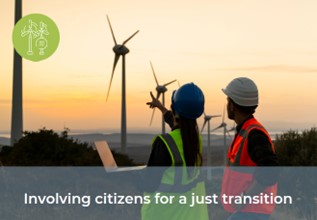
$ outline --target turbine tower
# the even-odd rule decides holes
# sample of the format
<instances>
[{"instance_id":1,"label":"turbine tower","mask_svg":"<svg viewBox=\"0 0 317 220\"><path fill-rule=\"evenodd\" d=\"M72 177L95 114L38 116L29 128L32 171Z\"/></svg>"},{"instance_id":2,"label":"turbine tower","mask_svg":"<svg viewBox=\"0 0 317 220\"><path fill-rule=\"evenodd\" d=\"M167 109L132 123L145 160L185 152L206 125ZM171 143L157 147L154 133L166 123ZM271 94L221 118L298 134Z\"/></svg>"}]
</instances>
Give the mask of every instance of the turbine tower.
<instances>
[{"instance_id":1,"label":"turbine tower","mask_svg":"<svg viewBox=\"0 0 317 220\"><path fill-rule=\"evenodd\" d=\"M110 21L108 15L107 18L111 32L115 45L113 48L115 55L113 67L111 77L106 100L107 102L109 94L114 73L116 65L121 55L122 57L122 100L121 121L121 149L122 153L126 153L127 138L126 117L126 92L125 71L125 56L129 51L129 50L125 45L127 42L139 32L139 30L137 31L120 45L121 44L117 44Z\"/></svg>"},{"instance_id":2,"label":"turbine tower","mask_svg":"<svg viewBox=\"0 0 317 220\"><path fill-rule=\"evenodd\" d=\"M226 139L227 139L226 135L227 133L229 134L227 129L227 125L224 121L225 113L225 108L224 106L223 112L222 123L217 127L210 132L212 132L218 129L223 128L224 138L224 165L226 165L227 157L227 149L228 151L227 146Z\"/></svg>"},{"instance_id":3,"label":"turbine tower","mask_svg":"<svg viewBox=\"0 0 317 220\"><path fill-rule=\"evenodd\" d=\"M153 66L151 62L150 60L150 62L151 68L157 85L156 88L157 94L156 98L159 99L161 94L162 94L162 104L165 108L165 93L167 90L167 86L176 81L177 80L174 80L165 84L161 85L158 82ZM162 113L162 132L164 135L165 131L165 125L164 116ZM154 107L151 118L150 124L151 126L152 122L154 115L155 109Z\"/></svg>"},{"instance_id":4,"label":"turbine tower","mask_svg":"<svg viewBox=\"0 0 317 220\"><path fill-rule=\"evenodd\" d=\"M207 124L207 135L208 139L207 152L207 179L210 180L211 180L211 174L210 170L211 164L211 160L210 156L211 152L210 137L210 121L211 119L216 117L220 117L222 115L206 115L204 111L204 122L201 131L202 133L206 124Z\"/></svg>"},{"instance_id":5,"label":"turbine tower","mask_svg":"<svg viewBox=\"0 0 317 220\"><path fill-rule=\"evenodd\" d=\"M23 103L22 94L23 96L22 87L22 59L20 55L14 49L14 56L13 79L13 91L12 104L11 127L11 145L12 145L16 142L22 137L23 131ZM15 0L15 24L21 19L22 15L22 0Z\"/></svg>"}]
</instances>

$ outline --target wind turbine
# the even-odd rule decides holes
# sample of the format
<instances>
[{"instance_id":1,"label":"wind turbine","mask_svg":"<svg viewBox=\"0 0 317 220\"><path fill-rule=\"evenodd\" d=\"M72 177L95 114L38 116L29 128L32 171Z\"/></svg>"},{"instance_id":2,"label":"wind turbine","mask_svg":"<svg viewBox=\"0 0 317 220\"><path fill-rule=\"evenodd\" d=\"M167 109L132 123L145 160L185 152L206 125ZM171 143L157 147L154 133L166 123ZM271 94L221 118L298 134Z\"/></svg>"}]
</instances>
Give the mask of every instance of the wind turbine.
<instances>
[{"instance_id":1,"label":"wind turbine","mask_svg":"<svg viewBox=\"0 0 317 220\"><path fill-rule=\"evenodd\" d=\"M22 96L23 92L22 91L22 59L20 55L14 49L14 58L13 79L13 93L12 102L11 135L11 145L12 145L16 142L22 137L23 129L23 103ZM22 0L15 0L15 24L21 19L22 15Z\"/></svg>"},{"instance_id":2,"label":"wind turbine","mask_svg":"<svg viewBox=\"0 0 317 220\"><path fill-rule=\"evenodd\" d=\"M151 68L157 85L156 88L157 94L156 98L159 99L162 93L162 105L165 106L165 93L167 90L167 86L176 81L177 80L174 80L170 82L166 83L162 85L159 84L157 78L152 64L150 60L150 62ZM164 115L162 115L162 132L164 135L165 131L165 126ZM155 108L154 108L152 113L151 122L150 120L150 124L151 126L152 122L154 116Z\"/></svg>"},{"instance_id":3,"label":"wind turbine","mask_svg":"<svg viewBox=\"0 0 317 220\"><path fill-rule=\"evenodd\" d=\"M223 113L222 122L218 127L214 128L211 132L212 132L218 129L223 128L224 136L224 165L226 165L227 155L227 148L226 139L226 135L228 132L227 128L227 124L224 122L225 112L225 108L224 106Z\"/></svg>"},{"instance_id":4,"label":"wind turbine","mask_svg":"<svg viewBox=\"0 0 317 220\"><path fill-rule=\"evenodd\" d=\"M106 100L108 100L108 98L114 73L116 65L121 55L122 57L122 101L121 122L121 150L124 154L126 151L127 138L126 135L127 131L126 124L126 91L125 86L126 88L125 73L125 56L129 51L129 50L125 45L127 42L139 32L139 30L137 31L127 39L121 44L117 44L113 31L108 15L107 18L111 32L115 45L113 48L113 50L115 54L114 63L113 67L109 86Z\"/></svg>"},{"instance_id":5,"label":"wind turbine","mask_svg":"<svg viewBox=\"0 0 317 220\"><path fill-rule=\"evenodd\" d=\"M208 139L207 152L207 179L210 180L211 180L211 174L210 170L211 162L210 156L211 152L210 137L210 121L211 119L216 117L220 117L222 115L206 115L204 111L204 122L201 131L202 133L206 124L207 124L207 135Z\"/></svg>"},{"instance_id":6,"label":"wind turbine","mask_svg":"<svg viewBox=\"0 0 317 220\"><path fill-rule=\"evenodd\" d=\"M235 131L236 127L235 122L234 122L232 127L228 130L227 130L229 137L230 135L229 131L230 132Z\"/></svg>"}]
</instances>

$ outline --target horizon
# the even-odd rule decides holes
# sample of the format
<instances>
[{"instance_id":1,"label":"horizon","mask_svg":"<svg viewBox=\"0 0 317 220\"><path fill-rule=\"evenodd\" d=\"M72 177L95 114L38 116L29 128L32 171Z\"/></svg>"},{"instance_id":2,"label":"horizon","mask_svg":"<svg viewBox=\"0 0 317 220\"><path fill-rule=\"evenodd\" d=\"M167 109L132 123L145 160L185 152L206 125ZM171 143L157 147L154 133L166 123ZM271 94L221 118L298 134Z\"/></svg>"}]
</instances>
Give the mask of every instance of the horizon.
<instances>
[{"instance_id":1,"label":"horizon","mask_svg":"<svg viewBox=\"0 0 317 220\"><path fill-rule=\"evenodd\" d=\"M206 114L221 114L227 98L221 91L234 77L247 76L254 80L259 89L260 103L255 116L269 130L308 129L317 125L317 103L316 98L317 68L316 61L317 49L315 23L317 2L298 1L277 1L256 2L249 0L243 2L225 1L195 1L185 2L178 0L172 2L166 1L161 2L140 0L129 2L95 0L93 5L83 1L70 1L66 3L61 0L40 2L33 0L23 1L23 14L40 13L47 15L55 21L60 31L60 44L55 53L49 59L39 62L23 61L23 92L24 130L28 131L37 130L44 127L55 130L61 130L66 127L72 130L93 130L97 128L120 131L121 113L121 59L116 67L108 102L106 98L114 58L113 41L106 17L108 14L118 44L122 42L137 30L141 31L126 44L130 51L126 58L127 62L127 128L128 132L137 127L147 130L160 131L161 116L157 110L153 120L153 128L148 127L152 112L145 103L150 100L149 91L155 91L155 82L149 61L151 61L160 84L176 79L182 84L193 81L204 91L206 100L205 109ZM0 12L0 24L3 28L0 43L0 75L0 131L10 131L11 127L12 78L13 74L13 47L11 38L14 25L14 1L4 0ZM170 107L170 98L172 91L178 88L177 82L168 87L166 95L166 106ZM211 126L215 127L221 123L221 118L211 120ZM203 119L199 118L197 123L202 127ZM230 128L232 121L224 119ZM71 16L67 9L72 6Z\"/></svg>"},{"instance_id":2,"label":"horizon","mask_svg":"<svg viewBox=\"0 0 317 220\"><path fill-rule=\"evenodd\" d=\"M80 130L74 131L70 130L68 133L69 137L81 142L85 142L89 144L99 140L107 140L108 143L111 143L111 148L115 149L120 148L121 139L121 135L119 129L111 131L99 130ZM130 131L128 129L127 138L127 149L137 147L141 147L145 145L151 146L151 143L154 137L161 133L158 131L152 131L144 130L142 131L138 130ZM210 133L211 143L213 147L223 147L223 130L219 129L220 130ZM10 132L0 131L0 146L10 146ZM276 140L277 136L289 131L290 130L281 131L268 131L273 141ZM207 132L201 133L203 142L203 147L205 148L208 146L207 141ZM229 146L234 136L234 132L229 132L230 136L226 135L227 142L227 146ZM300 135L305 129L301 130L297 129L293 129L293 131L297 131ZM64 130L54 130L54 132L60 133Z\"/></svg>"},{"instance_id":3,"label":"horizon","mask_svg":"<svg viewBox=\"0 0 317 220\"><path fill-rule=\"evenodd\" d=\"M57 133L62 132L67 129L69 135L91 134L95 134L114 135L121 133L120 127L114 128L97 128L89 129L81 128L73 129L66 127L62 129L54 129L44 126L37 129L31 130L24 130L27 132L33 132L38 131L42 129L52 130ZM274 122L276 124L284 124L284 126L280 126L278 128L269 124L273 122L264 122L264 126L267 128L268 132L272 135L280 134L291 130L301 132L308 130L312 128L316 128L316 125L309 126L309 123L301 123L279 122ZM127 134L161 134L161 127L128 127ZM10 130L0 130L0 137L10 137ZM215 135L219 136L223 135L223 130L222 128L210 133L211 135ZM211 130L219 125L214 122L211 126ZM207 135L207 129L205 128L203 132L199 132L203 135ZM167 132L170 128L166 124ZM227 127L231 128L230 123ZM199 126L199 130L201 130L201 126ZM285 126L286 125L294 125L292 126ZM199 124L202 125L203 121ZM233 134L235 132L229 132Z\"/></svg>"}]
</instances>

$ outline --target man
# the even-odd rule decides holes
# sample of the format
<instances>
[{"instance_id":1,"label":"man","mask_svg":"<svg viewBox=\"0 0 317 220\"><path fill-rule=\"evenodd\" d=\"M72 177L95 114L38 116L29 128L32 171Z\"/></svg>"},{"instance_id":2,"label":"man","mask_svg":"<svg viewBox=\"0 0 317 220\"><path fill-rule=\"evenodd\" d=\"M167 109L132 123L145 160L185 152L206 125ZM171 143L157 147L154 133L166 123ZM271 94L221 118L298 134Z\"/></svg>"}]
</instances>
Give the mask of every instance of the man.
<instances>
[{"instance_id":1,"label":"man","mask_svg":"<svg viewBox=\"0 0 317 220\"><path fill-rule=\"evenodd\" d=\"M278 162L272 141L268 133L263 126L253 116L258 105L258 90L256 85L251 79L244 77L240 77L231 81L226 88L222 90L227 97L227 106L228 118L235 121L237 125L235 137L228 151L227 162L227 166L225 170L222 186L222 196L232 195L237 197L243 199L245 195L253 196L258 195L268 195L272 196L276 195L277 185L277 172L275 169L263 168L263 166L277 166ZM252 203L245 204L244 202L230 202L222 200L223 205L226 211L233 213L228 220L237 220L241 219L245 220L268 219L274 210L274 204L266 204L262 203L258 204Z\"/></svg>"}]
</instances>

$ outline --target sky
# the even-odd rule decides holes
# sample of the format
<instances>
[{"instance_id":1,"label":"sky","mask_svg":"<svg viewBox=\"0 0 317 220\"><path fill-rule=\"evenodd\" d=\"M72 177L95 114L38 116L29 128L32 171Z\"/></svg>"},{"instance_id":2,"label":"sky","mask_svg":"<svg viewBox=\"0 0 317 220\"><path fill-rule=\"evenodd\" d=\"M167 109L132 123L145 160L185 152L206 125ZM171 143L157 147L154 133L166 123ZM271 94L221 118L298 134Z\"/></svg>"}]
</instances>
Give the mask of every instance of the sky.
<instances>
[{"instance_id":1,"label":"sky","mask_svg":"<svg viewBox=\"0 0 317 220\"><path fill-rule=\"evenodd\" d=\"M28 0L23 2L23 15L38 13L44 14L54 20L60 30L60 44L55 53L47 59L39 62L23 60L23 94L24 130L37 130L42 127L57 130L67 127L71 130L105 130L120 131L121 119L121 58L118 63L114 76L108 102L106 98L114 59L112 48L114 44L106 17L109 16L117 42L121 43L138 30L141 31L125 45L131 50L126 56L127 124L128 132L139 130L154 131L159 130L161 123L161 117L156 110L153 126L149 125L152 112L145 103L150 100L149 91L155 92L156 85L150 66L152 61L158 80L162 84L176 79L182 84L194 81L205 93L205 113L210 114L221 114L227 99L221 90L234 78L244 76L253 79L258 86L260 97L259 106L255 115L270 131L308 129L317 125L317 63L317 31L316 27L317 15L317 2L313 0L192 0L188 1L172 0L136 0L132 1L112 0L93 0L89 1L77 0L48 0L42 1ZM9 131L11 127L11 113L13 66L13 56L12 33L14 26L14 0L0 0L0 131ZM169 85L166 95L166 105L170 107L170 98L172 91L178 88L178 83ZM211 121L211 128L221 123L221 117ZM200 127L204 121L202 116L198 121ZM226 119L229 126L233 122Z\"/></svg>"}]
</instances>

